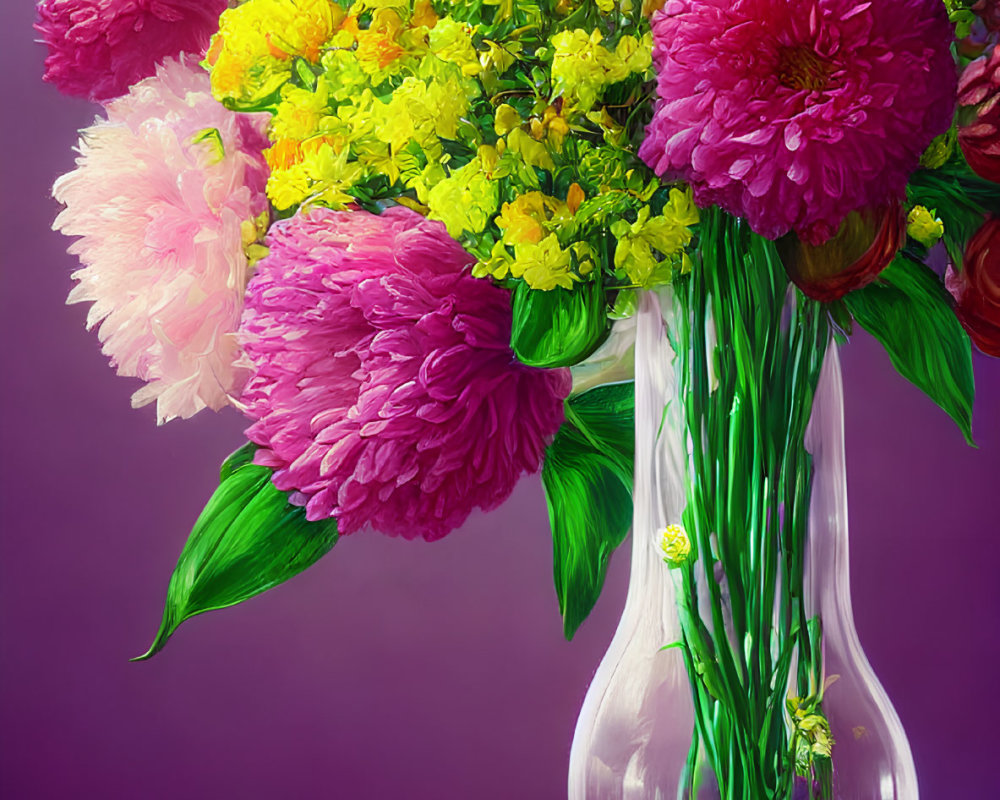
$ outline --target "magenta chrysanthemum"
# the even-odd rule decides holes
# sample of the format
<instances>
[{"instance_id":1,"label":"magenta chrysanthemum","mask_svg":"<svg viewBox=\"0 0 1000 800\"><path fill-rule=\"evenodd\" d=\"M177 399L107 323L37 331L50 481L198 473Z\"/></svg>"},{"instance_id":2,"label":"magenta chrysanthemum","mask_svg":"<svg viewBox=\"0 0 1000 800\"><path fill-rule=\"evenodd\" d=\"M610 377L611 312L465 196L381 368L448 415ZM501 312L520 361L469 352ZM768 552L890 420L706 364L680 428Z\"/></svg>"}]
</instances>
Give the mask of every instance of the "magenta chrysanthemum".
<instances>
[{"instance_id":1,"label":"magenta chrysanthemum","mask_svg":"<svg viewBox=\"0 0 1000 800\"><path fill-rule=\"evenodd\" d=\"M227 0L42 0L38 7L39 19L35 27L42 35L49 52L45 62L44 80L53 83L64 93L100 101L123 95L133 83L154 74L155 65L167 57L177 56L183 52L202 54L207 47L211 36L218 28L218 17L227 7Z\"/></svg>"},{"instance_id":2,"label":"magenta chrysanthemum","mask_svg":"<svg viewBox=\"0 0 1000 800\"><path fill-rule=\"evenodd\" d=\"M272 481L281 489L293 491L292 501L306 506L308 519L335 517L343 534L368 526L392 535L438 539L460 525L474 507L490 510L506 500L523 471L537 471L544 450L563 420L562 400L570 390L569 370L540 370L519 364L509 348L511 315L509 293L469 273L474 260L447 232L444 225L396 206L380 214L319 208L274 225L268 237L269 251L249 285L240 339L253 369L242 398L247 414L256 421L246 432L260 447L255 460L276 470Z\"/></svg>"},{"instance_id":3,"label":"magenta chrysanthemum","mask_svg":"<svg viewBox=\"0 0 1000 800\"><path fill-rule=\"evenodd\" d=\"M760 234L774 239L792 230L814 245L834 235L846 214L862 207L883 205L902 197L906 181L930 140L950 127L957 79L950 51L952 30L941 0L899 0L876 2L848 0L668 0L652 19L659 97L639 155L659 174L691 182L698 205L714 204L745 219Z\"/></svg>"},{"instance_id":4,"label":"magenta chrysanthemum","mask_svg":"<svg viewBox=\"0 0 1000 800\"><path fill-rule=\"evenodd\" d=\"M135 407L156 400L158 421L190 416L204 407L218 408L241 389L246 372L233 366L239 351L236 336L249 269L245 246L256 237L254 221L268 210L264 191L268 173L264 158L266 115L242 115L229 111L211 97L208 75L189 57L168 61L128 94L107 105L107 118L82 131L76 169L59 179L52 190L65 207L53 227L79 239L69 248L84 264L67 302L92 301L87 327L98 324L103 350L121 375L135 376L149 382L132 397Z\"/></svg>"}]
</instances>

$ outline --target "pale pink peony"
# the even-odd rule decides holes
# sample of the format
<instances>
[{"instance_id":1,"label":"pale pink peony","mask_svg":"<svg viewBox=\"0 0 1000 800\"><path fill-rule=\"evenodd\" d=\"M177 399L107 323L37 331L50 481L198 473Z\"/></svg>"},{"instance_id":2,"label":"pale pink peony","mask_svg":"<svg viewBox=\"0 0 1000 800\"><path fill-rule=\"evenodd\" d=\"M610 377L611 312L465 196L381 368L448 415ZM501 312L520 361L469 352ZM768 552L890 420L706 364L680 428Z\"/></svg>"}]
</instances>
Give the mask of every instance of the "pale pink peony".
<instances>
[{"instance_id":1,"label":"pale pink peony","mask_svg":"<svg viewBox=\"0 0 1000 800\"><path fill-rule=\"evenodd\" d=\"M658 99L639 154L658 174L689 181L700 206L715 204L744 219L759 233L773 239L793 230L812 244L820 244L834 234L848 212L865 207L887 205L902 198L907 180L931 139L949 128L955 101L956 74L949 48L953 33L941 0L802 0L669 0L652 18Z\"/></svg>"},{"instance_id":2,"label":"pale pink peony","mask_svg":"<svg viewBox=\"0 0 1000 800\"><path fill-rule=\"evenodd\" d=\"M188 56L179 61L169 60L130 92L107 106L107 118L82 131L76 169L56 181L53 194L64 206L53 227L79 239L68 248L83 264L67 302L92 301L87 327L98 325L103 348L120 375L135 376L149 382L132 397L134 407L156 400L158 421L191 416L203 407L221 408L229 394L239 392L246 373L233 365L239 349L236 337L249 268L243 240L252 230L252 221L268 209L264 190L268 172L262 154L267 115L242 115L229 111L211 97L208 75Z\"/></svg>"},{"instance_id":3,"label":"pale pink peony","mask_svg":"<svg viewBox=\"0 0 1000 800\"><path fill-rule=\"evenodd\" d=\"M218 17L227 7L227 0L42 0L38 6L39 19L35 26L48 48L43 79L54 84L66 94L102 101L123 95L133 83L153 75L156 63L184 52L202 55L207 47L211 36L218 28Z\"/></svg>"},{"instance_id":4,"label":"pale pink peony","mask_svg":"<svg viewBox=\"0 0 1000 800\"><path fill-rule=\"evenodd\" d=\"M368 526L392 535L435 540L462 524L473 508L493 509L507 498L522 473L537 471L545 448L563 421L563 400L571 388L569 370L544 370L520 365L510 350L511 309L508 292L470 274L474 260L446 231L445 226L399 206L378 214L317 208L274 225L268 237L269 250L248 286L241 340L253 371L241 399L254 422L246 435L260 446L255 461L275 469L273 483L306 509L309 520L335 517L343 535Z\"/></svg>"}]
</instances>

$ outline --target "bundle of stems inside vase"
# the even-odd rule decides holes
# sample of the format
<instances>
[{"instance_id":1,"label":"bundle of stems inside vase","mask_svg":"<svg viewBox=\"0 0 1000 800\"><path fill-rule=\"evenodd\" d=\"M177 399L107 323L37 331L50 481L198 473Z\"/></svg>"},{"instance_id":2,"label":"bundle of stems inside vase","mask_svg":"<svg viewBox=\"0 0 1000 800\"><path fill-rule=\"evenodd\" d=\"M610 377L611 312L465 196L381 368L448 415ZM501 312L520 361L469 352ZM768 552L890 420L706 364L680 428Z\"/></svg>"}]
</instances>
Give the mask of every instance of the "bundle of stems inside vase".
<instances>
[{"instance_id":1,"label":"bundle of stems inside vase","mask_svg":"<svg viewBox=\"0 0 1000 800\"><path fill-rule=\"evenodd\" d=\"M691 539L692 556L676 570L684 657L694 702L695 724L681 795L694 798L707 781L716 781L721 797L731 800L790 798L798 783L810 798L832 798L832 738L822 710L821 620L807 616L803 579L813 464L803 441L830 333L827 314L820 304L792 290L773 243L756 235L743 222L714 209L704 216L700 265L676 284L682 322L670 335L679 358L680 396L692 454L684 523Z\"/></svg>"}]
</instances>

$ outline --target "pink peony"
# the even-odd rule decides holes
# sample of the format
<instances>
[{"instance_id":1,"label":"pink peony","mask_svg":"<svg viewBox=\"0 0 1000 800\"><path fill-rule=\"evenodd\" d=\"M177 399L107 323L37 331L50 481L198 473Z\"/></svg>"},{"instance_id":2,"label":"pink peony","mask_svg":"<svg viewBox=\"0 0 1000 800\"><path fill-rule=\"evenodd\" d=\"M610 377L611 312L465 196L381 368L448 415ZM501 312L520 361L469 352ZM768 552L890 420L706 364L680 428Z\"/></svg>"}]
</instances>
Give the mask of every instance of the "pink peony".
<instances>
[{"instance_id":1,"label":"pink peony","mask_svg":"<svg viewBox=\"0 0 1000 800\"><path fill-rule=\"evenodd\" d=\"M211 96L208 76L191 57L164 62L155 76L138 83L129 94L107 105L107 118L82 131L76 169L56 181L53 195L66 206L53 225L67 235L82 237L68 249L79 256L84 267L73 275L78 281L67 302L92 301L87 327L100 323L99 337L118 374L142 378L149 383L133 396L134 407L156 400L158 421L190 416L205 406L216 409L227 403L229 393L239 392L246 372L233 366L238 352L236 337L249 265L244 246L254 232L253 221L268 209L264 191L267 175L264 158L266 115L241 115L227 110Z\"/></svg>"},{"instance_id":2,"label":"pink peony","mask_svg":"<svg viewBox=\"0 0 1000 800\"><path fill-rule=\"evenodd\" d=\"M227 0L42 0L38 6L39 20L35 25L48 49L43 79L54 84L66 94L102 101L123 95L133 83L154 74L155 65L164 59L185 52L203 54L213 33L218 29L218 17L227 7Z\"/></svg>"},{"instance_id":3,"label":"pink peony","mask_svg":"<svg viewBox=\"0 0 1000 800\"><path fill-rule=\"evenodd\" d=\"M850 0L668 0L652 19L659 96L639 154L658 174L690 182L699 205L715 204L745 219L759 233L773 239L793 230L813 245L832 237L849 211L888 204L902 198L907 179L930 140L950 127L957 79L949 49L953 33L941 0L902 0L874 2Z\"/></svg>"},{"instance_id":4,"label":"pink peony","mask_svg":"<svg viewBox=\"0 0 1000 800\"><path fill-rule=\"evenodd\" d=\"M269 251L249 285L240 338L253 370L241 399L254 422L246 434L261 447L256 462L277 469L272 480L282 490L293 490L292 502L306 506L308 519L335 517L344 535L369 525L388 534L436 540L461 524L473 508L493 509L508 497L522 472L538 470L544 450L563 421L563 400L572 385L569 370L544 370L520 365L510 350L511 309L508 292L470 274L473 258L437 223L401 206L380 214L317 208L275 225L268 236Z\"/></svg>"}]
</instances>

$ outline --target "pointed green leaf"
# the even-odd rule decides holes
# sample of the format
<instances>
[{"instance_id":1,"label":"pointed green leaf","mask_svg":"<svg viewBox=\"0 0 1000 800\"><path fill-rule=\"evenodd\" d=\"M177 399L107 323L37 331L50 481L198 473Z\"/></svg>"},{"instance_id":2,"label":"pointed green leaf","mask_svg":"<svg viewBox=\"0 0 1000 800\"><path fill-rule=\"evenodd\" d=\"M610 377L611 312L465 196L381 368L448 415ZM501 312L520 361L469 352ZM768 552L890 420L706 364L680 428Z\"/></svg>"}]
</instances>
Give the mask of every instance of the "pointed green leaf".
<instances>
[{"instance_id":1,"label":"pointed green leaf","mask_svg":"<svg viewBox=\"0 0 1000 800\"><path fill-rule=\"evenodd\" d=\"M307 522L304 508L291 505L285 493L277 489L270 480L272 470L252 463L254 446L246 445L226 459L220 471L220 484L200 515L184 547L169 583L161 626L149 651L133 660L145 660L159 652L182 622L198 614L234 605L288 580L314 563L332 548L338 538L336 520Z\"/></svg>"},{"instance_id":2,"label":"pointed green leaf","mask_svg":"<svg viewBox=\"0 0 1000 800\"><path fill-rule=\"evenodd\" d=\"M570 639L591 610L602 589L610 556L626 535L633 519L631 495L634 445L634 383L625 383L595 388L567 402L567 419L547 452L542 474L553 538L555 586L566 637Z\"/></svg>"},{"instance_id":3,"label":"pointed green leaf","mask_svg":"<svg viewBox=\"0 0 1000 800\"><path fill-rule=\"evenodd\" d=\"M972 445L971 422L974 388L970 341L953 312L950 297L933 271L923 264L901 255L881 273L878 281L847 295L845 301L856 321L883 344L897 370L924 392L952 417Z\"/></svg>"},{"instance_id":4,"label":"pointed green leaf","mask_svg":"<svg viewBox=\"0 0 1000 800\"><path fill-rule=\"evenodd\" d=\"M533 290L524 282L519 282L512 296L513 318L511 340L512 349L520 361L531 366L551 368L573 365L589 356L607 337L609 329L604 289L601 280L578 283L571 291L560 287L547 291Z\"/></svg>"}]
</instances>

